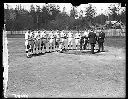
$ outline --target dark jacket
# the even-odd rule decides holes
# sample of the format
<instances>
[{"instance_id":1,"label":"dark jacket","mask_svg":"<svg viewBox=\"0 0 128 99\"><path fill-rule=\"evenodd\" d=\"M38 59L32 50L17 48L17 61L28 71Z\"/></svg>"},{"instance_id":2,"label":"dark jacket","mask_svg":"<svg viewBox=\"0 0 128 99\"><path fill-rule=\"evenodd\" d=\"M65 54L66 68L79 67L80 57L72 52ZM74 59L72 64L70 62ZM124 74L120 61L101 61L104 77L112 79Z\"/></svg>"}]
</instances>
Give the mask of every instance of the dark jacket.
<instances>
[{"instance_id":1,"label":"dark jacket","mask_svg":"<svg viewBox=\"0 0 128 99\"><path fill-rule=\"evenodd\" d=\"M84 39L83 35L80 39L80 44L83 44L84 43Z\"/></svg>"},{"instance_id":2,"label":"dark jacket","mask_svg":"<svg viewBox=\"0 0 128 99\"><path fill-rule=\"evenodd\" d=\"M105 34L104 32L100 32L98 38L97 36L97 40L99 43L103 43L104 42Z\"/></svg>"},{"instance_id":3,"label":"dark jacket","mask_svg":"<svg viewBox=\"0 0 128 99\"><path fill-rule=\"evenodd\" d=\"M95 33L94 32L90 32L88 36L89 40L89 43L93 44L91 43L96 44L96 39L97 37Z\"/></svg>"}]
</instances>

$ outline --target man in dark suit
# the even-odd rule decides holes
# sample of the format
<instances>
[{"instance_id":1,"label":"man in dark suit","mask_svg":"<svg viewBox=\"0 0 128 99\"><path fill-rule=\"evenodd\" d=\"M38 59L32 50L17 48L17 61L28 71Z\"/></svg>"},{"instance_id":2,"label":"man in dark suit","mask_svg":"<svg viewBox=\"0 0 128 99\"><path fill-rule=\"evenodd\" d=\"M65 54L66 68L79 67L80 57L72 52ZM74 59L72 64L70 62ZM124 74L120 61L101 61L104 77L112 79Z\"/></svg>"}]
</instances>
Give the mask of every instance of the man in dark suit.
<instances>
[{"instance_id":1,"label":"man in dark suit","mask_svg":"<svg viewBox=\"0 0 128 99\"><path fill-rule=\"evenodd\" d=\"M91 45L91 53L94 54L94 48L96 43L96 39L97 37L93 30L91 30L88 36L90 45Z\"/></svg>"},{"instance_id":2,"label":"man in dark suit","mask_svg":"<svg viewBox=\"0 0 128 99\"><path fill-rule=\"evenodd\" d=\"M98 37L97 38L98 45L99 47L98 51L99 53L101 48L103 52L104 51L104 47L103 42L104 44L105 33L101 30Z\"/></svg>"},{"instance_id":3,"label":"man in dark suit","mask_svg":"<svg viewBox=\"0 0 128 99\"><path fill-rule=\"evenodd\" d=\"M83 50L84 38L84 36L81 36L80 41L80 50Z\"/></svg>"}]
</instances>

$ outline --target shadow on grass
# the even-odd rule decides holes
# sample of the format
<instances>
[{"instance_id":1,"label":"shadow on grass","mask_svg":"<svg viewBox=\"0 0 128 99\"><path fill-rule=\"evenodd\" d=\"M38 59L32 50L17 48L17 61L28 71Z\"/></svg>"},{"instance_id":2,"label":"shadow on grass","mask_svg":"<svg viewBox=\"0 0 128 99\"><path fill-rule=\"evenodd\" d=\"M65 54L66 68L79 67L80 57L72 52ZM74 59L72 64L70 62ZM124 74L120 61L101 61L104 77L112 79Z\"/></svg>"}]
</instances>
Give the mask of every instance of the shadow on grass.
<instances>
[{"instance_id":1,"label":"shadow on grass","mask_svg":"<svg viewBox=\"0 0 128 99\"><path fill-rule=\"evenodd\" d=\"M42 53L35 54L37 53L33 54L32 55L31 57L33 57L45 55L45 54L55 52L53 51L47 51L43 53Z\"/></svg>"},{"instance_id":2,"label":"shadow on grass","mask_svg":"<svg viewBox=\"0 0 128 99\"><path fill-rule=\"evenodd\" d=\"M62 52L62 53L67 54L82 55L92 55L91 50L92 49L88 49L86 50L67 50ZM108 52L106 51L102 51L98 52L98 49L95 49L95 51L93 55L99 55L96 53Z\"/></svg>"},{"instance_id":3,"label":"shadow on grass","mask_svg":"<svg viewBox=\"0 0 128 99\"><path fill-rule=\"evenodd\" d=\"M61 54L61 53L65 54L69 54L80 55L102 55L97 53L101 53L108 52L108 50L98 52L98 49L95 49L94 54L91 53L91 49L82 50L78 50L72 49L74 50L69 49L71 50L63 49L64 50L57 52ZM52 52L48 51L44 53L34 54L33 53L31 57L42 56L46 54L55 52L57 51L50 51Z\"/></svg>"}]
</instances>

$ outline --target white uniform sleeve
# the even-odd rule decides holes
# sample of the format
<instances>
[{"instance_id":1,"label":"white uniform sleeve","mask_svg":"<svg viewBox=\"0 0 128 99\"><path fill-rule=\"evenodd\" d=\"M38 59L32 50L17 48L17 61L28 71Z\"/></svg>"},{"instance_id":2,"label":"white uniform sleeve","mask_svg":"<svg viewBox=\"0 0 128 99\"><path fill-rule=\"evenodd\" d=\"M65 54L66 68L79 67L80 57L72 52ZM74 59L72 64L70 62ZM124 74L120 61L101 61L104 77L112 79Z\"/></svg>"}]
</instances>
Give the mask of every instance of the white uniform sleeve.
<instances>
[{"instance_id":1,"label":"white uniform sleeve","mask_svg":"<svg viewBox=\"0 0 128 99\"><path fill-rule=\"evenodd\" d=\"M30 35L31 39L33 35L31 31Z\"/></svg>"},{"instance_id":2,"label":"white uniform sleeve","mask_svg":"<svg viewBox=\"0 0 128 99\"><path fill-rule=\"evenodd\" d=\"M88 31L86 36L88 37L89 32Z\"/></svg>"},{"instance_id":3,"label":"white uniform sleeve","mask_svg":"<svg viewBox=\"0 0 128 99\"><path fill-rule=\"evenodd\" d=\"M84 35L85 36L87 36L87 32L85 30Z\"/></svg>"},{"instance_id":4,"label":"white uniform sleeve","mask_svg":"<svg viewBox=\"0 0 128 99\"><path fill-rule=\"evenodd\" d=\"M38 34L36 33L35 32L34 38L37 38Z\"/></svg>"},{"instance_id":5,"label":"white uniform sleeve","mask_svg":"<svg viewBox=\"0 0 128 99\"><path fill-rule=\"evenodd\" d=\"M28 33L29 32L25 33L25 40L29 39L28 38Z\"/></svg>"}]
</instances>

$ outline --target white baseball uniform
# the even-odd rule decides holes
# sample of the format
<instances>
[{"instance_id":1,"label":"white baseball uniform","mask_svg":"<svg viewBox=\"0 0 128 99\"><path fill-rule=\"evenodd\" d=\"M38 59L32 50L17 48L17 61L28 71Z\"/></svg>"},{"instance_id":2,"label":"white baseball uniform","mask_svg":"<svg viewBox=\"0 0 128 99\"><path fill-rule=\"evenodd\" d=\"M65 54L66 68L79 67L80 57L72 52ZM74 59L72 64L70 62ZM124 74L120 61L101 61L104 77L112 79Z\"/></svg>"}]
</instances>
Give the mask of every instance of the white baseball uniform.
<instances>
[{"instance_id":1,"label":"white baseball uniform","mask_svg":"<svg viewBox=\"0 0 128 99\"><path fill-rule=\"evenodd\" d=\"M72 31L69 31L68 36L68 45L71 44L72 46L73 34L70 32Z\"/></svg>"},{"instance_id":2,"label":"white baseball uniform","mask_svg":"<svg viewBox=\"0 0 128 99\"><path fill-rule=\"evenodd\" d=\"M81 38L80 33L76 33L75 36L75 43L77 46L80 42L80 36Z\"/></svg>"}]
</instances>

